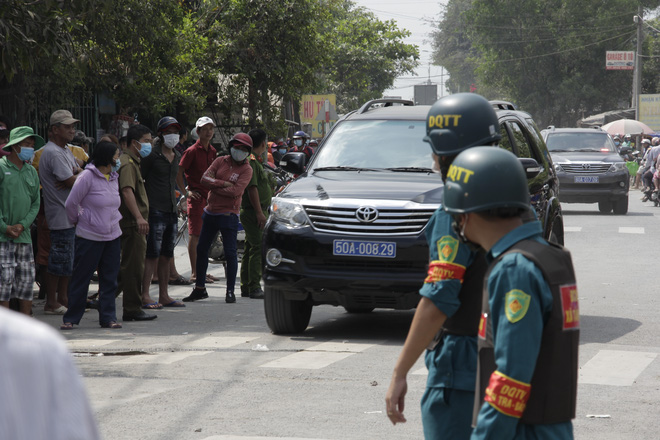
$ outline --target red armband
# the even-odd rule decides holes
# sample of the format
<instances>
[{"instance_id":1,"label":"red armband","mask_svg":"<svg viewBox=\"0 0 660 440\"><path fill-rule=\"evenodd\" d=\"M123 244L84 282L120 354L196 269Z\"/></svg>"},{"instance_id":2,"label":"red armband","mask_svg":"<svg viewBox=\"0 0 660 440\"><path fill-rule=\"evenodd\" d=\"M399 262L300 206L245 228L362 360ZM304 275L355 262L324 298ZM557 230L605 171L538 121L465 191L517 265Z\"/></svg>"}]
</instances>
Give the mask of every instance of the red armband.
<instances>
[{"instance_id":1,"label":"red armband","mask_svg":"<svg viewBox=\"0 0 660 440\"><path fill-rule=\"evenodd\" d=\"M463 266L457 264L434 260L429 264L428 275L424 282L427 283L432 283L443 280L456 279L462 282L466 268Z\"/></svg>"},{"instance_id":2,"label":"red armband","mask_svg":"<svg viewBox=\"0 0 660 440\"><path fill-rule=\"evenodd\" d=\"M525 409L531 390L531 385L511 378L497 371L491 375L488 387L485 392L485 401L489 403L493 408L506 415L517 418L521 417Z\"/></svg>"}]
</instances>

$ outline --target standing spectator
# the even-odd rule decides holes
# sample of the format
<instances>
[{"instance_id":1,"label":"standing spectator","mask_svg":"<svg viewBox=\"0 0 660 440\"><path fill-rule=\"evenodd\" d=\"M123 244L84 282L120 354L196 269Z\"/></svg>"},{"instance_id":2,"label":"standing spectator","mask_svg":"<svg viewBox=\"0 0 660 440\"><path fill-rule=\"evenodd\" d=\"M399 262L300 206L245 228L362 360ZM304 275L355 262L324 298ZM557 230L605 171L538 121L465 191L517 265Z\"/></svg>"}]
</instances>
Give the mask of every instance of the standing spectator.
<instances>
[{"instance_id":1,"label":"standing spectator","mask_svg":"<svg viewBox=\"0 0 660 440\"><path fill-rule=\"evenodd\" d=\"M39 181L37 172L29 163L36 149L41 148L45 142L40 136L36 135L30 127L18 127L12 130L9 141L2 149L10 154L0 159L0 265L2 269L0 289L0 306L9 307L10 298L19 298L19 310L26 315L31 315L32 291L35 275L34 260L30 230L30 226L36 217L40 204Z\"/></svg>"},{"instance_id":2,"label":"standing spectator","mask_svg":"<svg viewBox=\"0 0 660 440\"><path fill-rule=\"evenodd\" d=\"M249 163L253 171L251 179L243 196L240 214L240 221L244 228L246 236L244 253L241 265L240 275L241 283L241 296L256 299L262 299L264 295L261 285L262 271L261 245L262 239L262 232L267 220L265 213L270 205L273 189L262 164L262 159L267 143L267 136L265 131L261 129L254 129L249 132L253 146L252 154L249 159Z\"/></svg>"},{"instance_id":3,"label":"standing spectator","mask_svg":"<svg viewBox=\"0 0 660 440\"><path fill-rule=\"evenodd\" d=\"M191 282L196 280L197 247L202 227L202 216L209 192L201 183L202 176L217 157L217 152L210 142L213 137L215 124L211 118L204 116L197 120L195 128L200 139L185 151L180 162L179 173L181 177L185 177L188 186L186 191L188 214L188 223L189 235L188 250L191 267ZM205 281L211 283L219 279L208 275Z\"/></svg>"},{"instance_id":4,"label":"standing spectator","mask_svg":"<svg viewBox=\"0 0 660 440\"><path fill-rule=\"evenodd\" d=\"M182 156L187 148L186 143L187 145L188 137L188 132L186 128L185 127L181 127L179 131L179 140L175 147L175 150ZM183 191L183 188L180 188L181 191Z\"/></svg>"},{"instance_id":5,"label":"standing spectator","mask_svg":"<svg viewBox=\"0 0 660 440\"><path fill-rule=\"evenodd\" d=\"M0 115L0 157L7 156L11 153L5 150L4 151L4 147L7 143L9 139L10 133L10 125L8 119L4 116Z\"/></svg>"},{"instance_id":6,"label":"standing spectator","mask_svg":"<svg viewBox=\"0 0 660 440\"><path fill-rule=\"evenodd\" d=\"M50 233L51 244L48 259L47 270L42 281L45 285L46 295L45 313L63 315L66 311L68 284L73 268L75 228L66 215L65 202L77 177L82 170L71 151L65 146L72 140L75 133L75 124L80 121L74 118L68 110L57 110L50 116L49 141L43 149L39 163L39 175L43 191L45 220Z\"/></svg>"},{"instance_id":7,"label":"standing spectator","mask_svg":"<svg viewBox=\"0 0 660 440\"><path fill-rule=\"evenodd\" d=\"M116 144L109 142L101 142L95 147L93 160L78 177L65 204L67 214L71 222L76 225L76 231L74 265L68 300L68 309L63 318L62 330L70 330L80 322L85 310L90 281L95 270L99 272L99 293L98 305L100 326L106 328L122 328L117 322L115 307L115 296L120 259L120 241L121 231L119 224L122 215L119 213L120 199L118 188L119 148Z\"/></svg>"},{"instance_id":8,"label":"standing spectator","mask_svg":"<svg viewBox=\"0 0 660 440\"><path fill-rule=\"evenodd\" d=\"M237 133L229 142L230 155L217 158L204 174L201 180L203 185L211 189L208 198L208 204L204 209L202 226L197 249L197 273L196 286L188 297L182 300L188 302L208 298L205 286L208 263L208 252L216 234L220 231L222 238L226 261L227 290L225 299L228 304L236 301L234 292L235 280L238 267L237 254L237 234L239 221L238 216L244 190L252 178L252 168L247 161L252 149L252 139L246 133Z\"/></svg>"},{"instance_id":9,"label":"standing spectator","mask_svg":"<svg viewBox=\"0 0 660 440\"><path fill-rule=\"evenodd\" d=\"M119 186L121 197L120 212L122 216L120 223L122 233L121 238L121 263L119 279L118 293L123 291L123 321L143 321L156 319L158 315L145 313L141 308L142 304L141 297L146 249L146 237L149 232L149 224L147 220L149 212L149 204L140 168L141 159L146 157L151 153L153 141L151 131L145 126L138 124L130 127L127 134L127 148L120 157Z\"/></svg>"},{"instance_id":10,"label":"standing spectator","mask_svg":"<svg viewBox=\"0 0 660 440\"><path fill-rule=\"evenodd\" d=\"M178 144L181 126L175 118L166 116L159 121L157 127L158 136L153 150L150 155L144 158L141 163L141 170L149 203L149 232L147 238L146 258L144 265L144 273L142 281L142 309L159 309L163 307L185 307L184 303L172 299L168 292L168 284L170 276L170 263L174 256L174 249L178 226L177 202L175 193L176 179L182 179L178 172L181 155L173 148ZM155 270L157 270L159 289L159 301L153 301L148 293Z\"/></svg>"},{"instance_id":11,"label":"standing spectator","mask_svg":"<svg viewBox=\"0 0 660 440\"><path fill-rule=\"evenodd\" d=\"M0 369L0 389L3 397L0 401L0 438L16 440L96 440L100 439L93 412L88 400L81 375L62 337L45 324L13 312L0 308Z\"/></svg>"}]
</instances>

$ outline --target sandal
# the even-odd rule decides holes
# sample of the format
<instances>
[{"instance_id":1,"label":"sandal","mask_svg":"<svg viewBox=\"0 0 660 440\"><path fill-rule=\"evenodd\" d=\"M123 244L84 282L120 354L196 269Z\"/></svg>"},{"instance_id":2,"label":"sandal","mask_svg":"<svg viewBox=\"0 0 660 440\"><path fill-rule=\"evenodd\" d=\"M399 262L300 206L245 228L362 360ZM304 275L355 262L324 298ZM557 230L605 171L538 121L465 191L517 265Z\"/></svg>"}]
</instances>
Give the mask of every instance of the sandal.
<instances>
[{"instance_id":1,"label":"sandal","mask_svg":"<svg viewBox=\"0 0 660 440\"><path fill-rule=\"evenodd\" d=\"M116 322L117 321L111 321L107 323L100 323L101 328L118 329L122 328L122 326L121 324Z\"/></svg>"},{"instance_id":2,"label":"sandal","mask_svg":"<svg viewBox=\"0 0 660 440\"><path fill-rule=\"evenodd\" d=\"M192 281L188 280L182 276L180 274L177 278L169 280L168 284L171 285L188 285L192 284Z\"/></svg>"},{"instance_id":3,"label":"sandal","mask_svg":"<svg viewBox=\"0 0 660 440\"><path fill-rule=\"evenodd\" d=\"M60 330L73 330L73 326L74 324L70 322L65 322L60 326Z\"/></svg>"},{"instance_id":4,"label":"sandal","mask_svg":"<svg viewBox=\"0 0 660 440\"><path fill-rule=\"evenodd\" d=\"M153 302L151 303L150 303L142 305L142 309L150 310L153 309L157 309L155 310L161 309L163 308L162 304L161 304L157 302Z\"/></svg>"}]
</instances>

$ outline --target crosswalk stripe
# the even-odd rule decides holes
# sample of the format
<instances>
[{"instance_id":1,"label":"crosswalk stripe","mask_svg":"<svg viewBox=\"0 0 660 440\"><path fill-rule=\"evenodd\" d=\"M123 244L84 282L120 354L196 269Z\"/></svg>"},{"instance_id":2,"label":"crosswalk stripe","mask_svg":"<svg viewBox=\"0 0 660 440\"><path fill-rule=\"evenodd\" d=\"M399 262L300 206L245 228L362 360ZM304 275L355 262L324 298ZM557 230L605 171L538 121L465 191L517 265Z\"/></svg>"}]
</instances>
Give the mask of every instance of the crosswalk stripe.
<instances>
[{"instance_id":1,"label":"crosswalk stripe","mask_svg":"<svg viewBox=\"0 0 660 440\"><path fill-rule=\"evenodd\" d=\"M656 357L658 353L606 350L600 350L597 354L586 363L579 371L579 382L583 384L611 385L612 386L631 386L639 375Z\"/></svg>"},{"instance_id":2,"label":"crosswalk stripe","mask_svg":"<svg viewBox=\"0 0 660 440\"><path fill-rule=\"evenodd\" d=\"M643 227L619 227L619 233L638 234L644 234L645 232L645 228Z\"/></svg>"},{"instance_id":3,"label":"crosswalk stripe","mask_svg":"<svg viewBox=\"0 0 660 440\"><path fill-rule=\"evenodd\" d=\"M222 435L214 435L216 436L207 437L201 440L271 440L275 438L275 437L250 436ZM319 439L291 437L276 437L279 440L325 440L323 439Z\"/></svg>"},{"instance_id":4,"label":"crosswalk stripe","mask_svg":"<svg viewBox=\"0 0 660 440\"><path fill-rule=\"evenodd\" d=\"M195 348L228 348L247 343L259 338L259 336L209 336L191 342L186 345Z\"/></svg>"},{"instance_id":5,"label":"crosswalk stripe","mask_svg":"<svg viewBox=\"0 0 660 440\"><path fill-rule=\"evenodd\" d=\"M168 365L185 359L189 357L206 355L214 352L210 351L184 351L186 352L163 353L159 353L151 355L142 355L128 356L123 359L112 362L114 364L163 364Z\"/></svg>"},{"instance_id":6,"label":"crosswalk stripe","mask_svg":"<svg viewBox=\"0 0 660 440\"><path fill-rule=\"evenodd\" d=\"M564 228L564 232L581 232L582 228L583 227L577 226L565 226Z\"/></svg>"},{"instance_id":7,"label":"crosswalk stripe","mask_svg":"<svg viewBox=\"0 0 660 440\"><path fill-rule=\"evenodd\" d=\"M263 368L281 368L304 369L321 369L331 364L347 358L355 354L374 346L374 344L348 343L333 341L319 344L296 353L274 360L262 365Z\"/></svg>"},{"instance_id":8,"label":"crosswalk stripe","mask_svg":"<svg viewBox=\"0 0 660 440\"><path fill-rule=\"evenodd\" d=\"M119 341L118 339L76 339L74 340L67 340L66 344L70 350L81 350L79 349L93 350L94 347L98 347L108 345L113 343Z\"/></svg>"}]
</instances>

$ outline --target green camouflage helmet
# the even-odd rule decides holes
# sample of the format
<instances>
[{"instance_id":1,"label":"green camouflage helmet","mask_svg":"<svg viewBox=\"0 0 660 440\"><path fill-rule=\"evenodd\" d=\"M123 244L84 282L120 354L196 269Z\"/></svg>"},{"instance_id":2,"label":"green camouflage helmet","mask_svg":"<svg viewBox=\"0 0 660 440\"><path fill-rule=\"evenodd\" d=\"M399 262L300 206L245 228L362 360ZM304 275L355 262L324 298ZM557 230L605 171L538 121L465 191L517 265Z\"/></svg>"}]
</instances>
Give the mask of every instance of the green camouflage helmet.
<instances>
[{"instance_id":1,"label":"green camouflage helmet","mask_svg":"<svg viewBox=\"0 0 660 440\"><path fill-rule=\"evenodd\" d=\"M531 208L526 174L522 165L515 155L504 149L489 147L474 147L460 154L455 158L449 169L445 186L443 206L448 213L455 214L484 211L496 208L521 208L526 210Z\"/></svg>"},{"instance_id":2,"label":"green camouflage helmet","mask_svg":"<svg viewBox=\"0 0 660 440\"><path fill-rule=\"evenodd\" d=\"M427 116L425 141L430 143L434 153L439 156L448 156L457 154L470 147L488 145L501 139L497 115L491 104L483 96L473 93L458 93L441 98L432 105Z\"/></svg>"}]
</instances>

